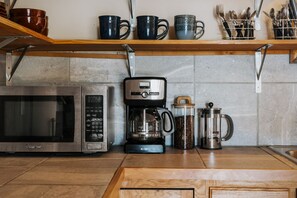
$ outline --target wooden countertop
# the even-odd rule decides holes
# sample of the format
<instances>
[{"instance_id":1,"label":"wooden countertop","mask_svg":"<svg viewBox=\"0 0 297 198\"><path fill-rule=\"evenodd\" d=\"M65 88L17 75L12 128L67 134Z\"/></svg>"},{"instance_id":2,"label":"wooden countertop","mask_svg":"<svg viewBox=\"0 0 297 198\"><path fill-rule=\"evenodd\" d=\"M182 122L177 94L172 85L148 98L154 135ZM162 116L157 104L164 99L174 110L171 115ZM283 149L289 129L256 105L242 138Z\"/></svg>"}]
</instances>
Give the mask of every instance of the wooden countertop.
<instances>
[{"instance_id":1,"label":"wooden countertop","mask_svg":"<svg viewBox=\"0 0 297 198\"><path fill-rule=\"evenodd\" d=\"M101 197L112 180L119 171L125 170L125 178L141 178L144 173L152 179L162 176L172 179L177 179L184 177L191 179L225 179L231 176L234 178L247 177L247 180L253 180L255 175L259 178L276 177L281 180L297 177L297 165L292 164L273 152L264 148L258 147L225 147L221 150L205 150L196 148L191 150L180 150L168 147L165 154L125 154L122 147L113 147L112 151L103 154L68 156L36 156L0 155L0 197L23 197L24 194L28 194L28 197L46 195L43 197L58 197L66 194L72 197L81 197L82 195L90 197Z\"/></svg>"},{"instance_id":2,"label":"wooden countertop","mask_svg":"<svg viewBox=\"0 0 297 198\"><path fill-rule=\"evenodd\" d=\"M121 167L130 168L205 168L205 166L203 162L199 156L196 149L186 150L180 150L169 147L168 147L165 154L128 154L123 162Z\"/></svg>"},{"instance_id":3,"label":"wooden countertop","mask_svg":"<svg viewBox=\"0 0 297 198\"><path fill-rule=\"evenodd\" d=\"M263 170L267 169L272 170L288 170L292 168L268 153L260 147L225 147L224 149L211 151L210 150L198 149L201 158L205 164L206 168L215 169L259 169Z\"/></svg>"},{"instance_id":4,"label":"wooden countertop","mask_svg":"<svg viewBox=\"0 0 297 198\"><path fill-rule=\"evenodd\" d=\"M180 168L211 169L238 169L281 170L289 170L293 168L289 166L286 163L281 161L263 149L259 147L225 147L221 150L209 150L201 149L197 148L189 150L180 150L169 147L167 149L165 154L128 154L120 167L129 168Z\"/></svg>"}]
</instances>

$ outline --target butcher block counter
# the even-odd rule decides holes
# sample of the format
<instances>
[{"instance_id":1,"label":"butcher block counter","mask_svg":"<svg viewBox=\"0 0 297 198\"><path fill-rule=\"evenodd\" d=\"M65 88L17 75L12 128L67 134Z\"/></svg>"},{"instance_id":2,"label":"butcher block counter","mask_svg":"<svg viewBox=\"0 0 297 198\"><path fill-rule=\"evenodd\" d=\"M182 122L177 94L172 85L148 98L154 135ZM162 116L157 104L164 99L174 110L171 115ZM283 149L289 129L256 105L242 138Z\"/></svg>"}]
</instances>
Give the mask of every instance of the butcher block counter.
<instances>
[{"instance_id":1,"label":"butcher block counter","mask_svg":"<svg viewBox=\"0 0 297 198\"><path fill-rule=\"evenodd\" d=\"M244 197L248 198L255 197L268 198L272 197L277 198L287 197L296 198L297 180L297 165L276 154L269 149L264 147L225 147L221 150L210 150L196 149L184 151L168 148L165 154L128 154L110 183L104 195L106 197L192 197L198 197L227 198Z\"/></svg>"},{"instance_id":2,"label":"butcher block counter","mask_svg":"<svg viewBox=\"0 0 297 198\"><path fill-rule=\"evenodd\" d=\"M262 197L289 197L296 198L297 180L297 165L264 147L225 147L221 150L210 151L196 148L184 151L167 147L166 154L124 154L122 147L114 147L110 152L102 154L80 155L39 155L18 154L14 155L8 154L0 154L0 197L91 197L183 197Z\"/></svg>"}]
</instances>

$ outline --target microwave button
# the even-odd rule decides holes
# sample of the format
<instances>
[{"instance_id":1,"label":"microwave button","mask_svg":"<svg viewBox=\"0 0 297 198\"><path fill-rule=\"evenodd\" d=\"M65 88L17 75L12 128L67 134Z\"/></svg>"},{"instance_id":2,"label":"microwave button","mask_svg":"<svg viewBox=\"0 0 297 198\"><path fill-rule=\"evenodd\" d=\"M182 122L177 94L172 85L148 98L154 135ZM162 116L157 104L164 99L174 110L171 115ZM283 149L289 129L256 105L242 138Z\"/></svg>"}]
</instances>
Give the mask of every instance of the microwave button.
<instances>
[{"instance_id":1,"label":"microwave button","mask_svg":"<svg viewBox=\"0 0 297 198\"><path fill-rule=\"evenodd\" d=\"M91 144L87 144L87 149L90 150L98 150L102 149L102 145L97 143L94 144L90 143Z\"/></svg>"}]
</instances>

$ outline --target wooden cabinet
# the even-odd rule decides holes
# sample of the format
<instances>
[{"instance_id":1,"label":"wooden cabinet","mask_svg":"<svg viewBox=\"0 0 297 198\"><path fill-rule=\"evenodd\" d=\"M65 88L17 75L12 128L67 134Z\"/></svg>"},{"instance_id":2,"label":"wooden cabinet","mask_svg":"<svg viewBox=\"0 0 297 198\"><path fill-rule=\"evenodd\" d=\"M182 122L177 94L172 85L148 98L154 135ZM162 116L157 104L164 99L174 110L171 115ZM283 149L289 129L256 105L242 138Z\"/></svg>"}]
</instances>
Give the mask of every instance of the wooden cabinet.
<instances>
[{"instance_id":1,"label":"wooden cabinet","mask_svg":"<svg viewBox=\"0 0 297 198\"><path fill-rule=\"evenodd\" d=\"M289 193L288 189L279 189L259 188L210 188L210 198L287 198L289 197Z\"/></svg>"},{"instance_id":2,"label":"wooden cabinet","mask_svg":"<svg viewBox=\"0 0 297 198\"><path fill-rule=\"evenodd\" d=\"M113 179L106 191L104 197L110 197L114 198L119 197L177 197L212 198L296 198L297 176L295 171L286 170L282 171L270 170L269 171L261 170L254 171L248 170L231 170L209 169L162 169L158 168L153 169L139 168L121 168L117 175Z\"/></svg>"}]
</instances>

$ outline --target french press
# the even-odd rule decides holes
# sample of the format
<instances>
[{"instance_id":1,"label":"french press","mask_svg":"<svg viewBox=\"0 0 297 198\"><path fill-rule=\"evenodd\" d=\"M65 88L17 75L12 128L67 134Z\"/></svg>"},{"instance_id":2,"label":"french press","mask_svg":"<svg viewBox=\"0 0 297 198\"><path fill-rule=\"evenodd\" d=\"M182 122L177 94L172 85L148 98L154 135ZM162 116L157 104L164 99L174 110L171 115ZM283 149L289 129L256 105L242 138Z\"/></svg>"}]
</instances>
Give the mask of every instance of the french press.
<instances>
[{"instance_id":1,"label":"french press","mask_svg":"<svg viewBox=\"0 0 297 198\"><path fill-rule=\"evenodd\" d=\"M232 118L228 115L224 114L221 114L221 108L213 108L213 103L211 102L207 104L208 108L198 109L198 122L199 128L200 144L201 148L208 149L222 149L221 142L222 141L226 141L230 139L232 137L234 128L233 122ZM227 131L225 136L221 137L222 132L221 129L221 118L225 119L227 123Z\"/></svg>"}]
</instances>

